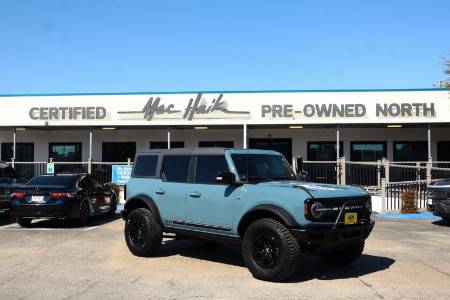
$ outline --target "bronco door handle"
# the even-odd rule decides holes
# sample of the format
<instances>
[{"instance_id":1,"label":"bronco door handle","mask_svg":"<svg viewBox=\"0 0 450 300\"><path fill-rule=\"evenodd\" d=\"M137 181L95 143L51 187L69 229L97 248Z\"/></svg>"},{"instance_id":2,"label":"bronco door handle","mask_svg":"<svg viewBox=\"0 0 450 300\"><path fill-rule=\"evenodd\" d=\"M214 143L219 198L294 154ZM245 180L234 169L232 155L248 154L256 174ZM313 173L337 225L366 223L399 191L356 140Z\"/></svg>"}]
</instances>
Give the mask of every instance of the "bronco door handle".
<instances>
[{"instance_id":1,"label":"bronco door handle","mask_svg":"<svg viewBox=\"0 0 450 300\"><path fill-rule=\"evenodd\" d=\"M201 193L199 192L193 192L188 195L191 197L197 198L201 197Z\"/></svg>"},{"instance_id":2,"label":"bronco door handle","mask_svg":"<svg viewBox=\"0 0 450 300\"><path fill-rule=\"evenodd\" d=\"M155 193L161 195L165 194L165 190L161 189L159 189L155 191Z\"/></svg>"}]
</instances>

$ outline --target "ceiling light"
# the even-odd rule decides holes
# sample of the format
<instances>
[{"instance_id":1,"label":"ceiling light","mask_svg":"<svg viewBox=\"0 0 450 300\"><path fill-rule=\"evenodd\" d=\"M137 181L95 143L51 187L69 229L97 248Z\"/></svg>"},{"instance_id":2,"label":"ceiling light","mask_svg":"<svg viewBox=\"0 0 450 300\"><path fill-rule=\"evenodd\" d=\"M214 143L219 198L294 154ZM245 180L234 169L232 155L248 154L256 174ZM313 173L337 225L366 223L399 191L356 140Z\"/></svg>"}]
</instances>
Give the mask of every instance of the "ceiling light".
<instances>
[{"instance_id":1,"label":"ceiling light","mask_svg":"<svg viewBox=\"0 0 450 300\"><path fill-rule=\"evenodd\" d=\"M390 124L392 125L387 125L387 128L400 128L403 126L399 124Z\"/></svg>"},{"instance_id":2,"label":"ceiling light","mask_svg":"<svg viewBox=\"0 0 450 300\"><path fill-rule=\"evenodd\" d=\"M292 125L288 127L291 129L301 129L304 127L301 125Z\"/></svg>"},{"instance_id":3,"label":"ceiling light","mask_svg":"<svg viewBox=\"0 0 450 300\"><path fill-rule=\"evenodd\" d=\"M103 127L102 130L116 130L116 128L114 127Z\"/></svg>"},{"instance_id":4,"label":"ceiling light","mask_svg":"<svg viewBox=\"0 0 450 300\"><path fill-rule=\"evenodd\" d=\"M28 129L25 128L15 128L16 131L24 131Z\"/></svg>"},{"instance_id":5,"label":"ceiling light","mask_svg":"<svg viewBox=\"0 0 450 300\"><path fill-rule=\"evenodd\" d=\"M194 129L197 130L205 130L209 128L206 126L194 126Z\"/></svg>"}]
</instances>

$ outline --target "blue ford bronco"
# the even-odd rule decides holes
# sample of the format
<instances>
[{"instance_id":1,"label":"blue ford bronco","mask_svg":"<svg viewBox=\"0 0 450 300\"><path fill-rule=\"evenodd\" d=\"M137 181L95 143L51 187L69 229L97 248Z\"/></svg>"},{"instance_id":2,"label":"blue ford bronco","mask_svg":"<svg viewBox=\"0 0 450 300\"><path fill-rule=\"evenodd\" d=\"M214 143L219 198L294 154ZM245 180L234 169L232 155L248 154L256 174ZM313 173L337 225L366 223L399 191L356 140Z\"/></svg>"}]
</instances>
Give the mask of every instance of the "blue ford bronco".
<instances>
[{"instance_id":1,"label":"blue ford bronco","mask_svg":"<svg viewBox=\"0 0 450 300\"><path fill-rule=\"evenodd\" d=\"M299 179L282 154L275 151L213 148L156 150L137 154L131 176L126 188L126 203L121 215L125 221L125 240L130 251L136 256L156 256L162 243L163 233L175 233L177 238L193 238L213 240L241 244L244 263L255 278L271 281L284 281L296 272L298 255L306 251L315 253L326 263L334 265L347 265L359 258L363 251L365 241L375 224L371 219L371 198L362 188L354 186L342 186L308 183Z\"/></svg>"}]
</instances>

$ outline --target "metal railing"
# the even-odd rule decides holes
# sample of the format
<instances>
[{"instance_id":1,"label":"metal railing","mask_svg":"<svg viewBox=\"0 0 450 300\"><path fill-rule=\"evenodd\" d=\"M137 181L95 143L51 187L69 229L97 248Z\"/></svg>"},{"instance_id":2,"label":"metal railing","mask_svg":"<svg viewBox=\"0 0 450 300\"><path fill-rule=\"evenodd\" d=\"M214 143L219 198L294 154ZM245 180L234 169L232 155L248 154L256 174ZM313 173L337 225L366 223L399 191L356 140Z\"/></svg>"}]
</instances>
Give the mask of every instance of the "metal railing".
<instances>
[{"instance_id":1,"label":"metal railing","mask_svg":"<svg viewBox=\"0 0 450 300\"><path fill-rule=\"evenodd\" d=\"M382 199L383 210L400 210L401 208L402 198L405 191L411 190L415 190L415 199L417 208L420 209L426 208L427 202L427 187L429 183L425 180L419 180L415 181L396 182L386 183Z\"/></svg>"}]
</instances>

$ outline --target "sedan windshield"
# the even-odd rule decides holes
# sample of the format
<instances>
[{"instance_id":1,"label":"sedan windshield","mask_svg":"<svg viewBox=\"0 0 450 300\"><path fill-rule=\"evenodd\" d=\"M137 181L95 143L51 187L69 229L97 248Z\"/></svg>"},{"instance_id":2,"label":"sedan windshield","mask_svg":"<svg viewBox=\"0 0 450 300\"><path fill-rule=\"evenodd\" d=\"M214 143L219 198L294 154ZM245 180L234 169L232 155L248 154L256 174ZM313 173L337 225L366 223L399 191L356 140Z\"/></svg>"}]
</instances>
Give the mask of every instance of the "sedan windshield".
<instances>
[{"instance_id":1,"label":"sedan windshield","mask_svg":"<svg viewBox=\"0 0 450 300\"><path fill-rule=\"evenodd\" d=\"M61 175L59 176L37 176L29 180L25 185L28 186L42 185L51 186L58 186L71 187L75 185L78 178L78 176L66 175Z\"/></svg>"},{"instance_id":2,"label":"sedan windshield","mask_svg":"<svg viewBox=\"0 0 450 300\"><path fill-rule=\"evenodd\" d=\"M297 178L289 165L282 155L260 154L232 154L231 157L241 180L246 181L271 180L296 180Z\"/></svg>"}]
</instances>

